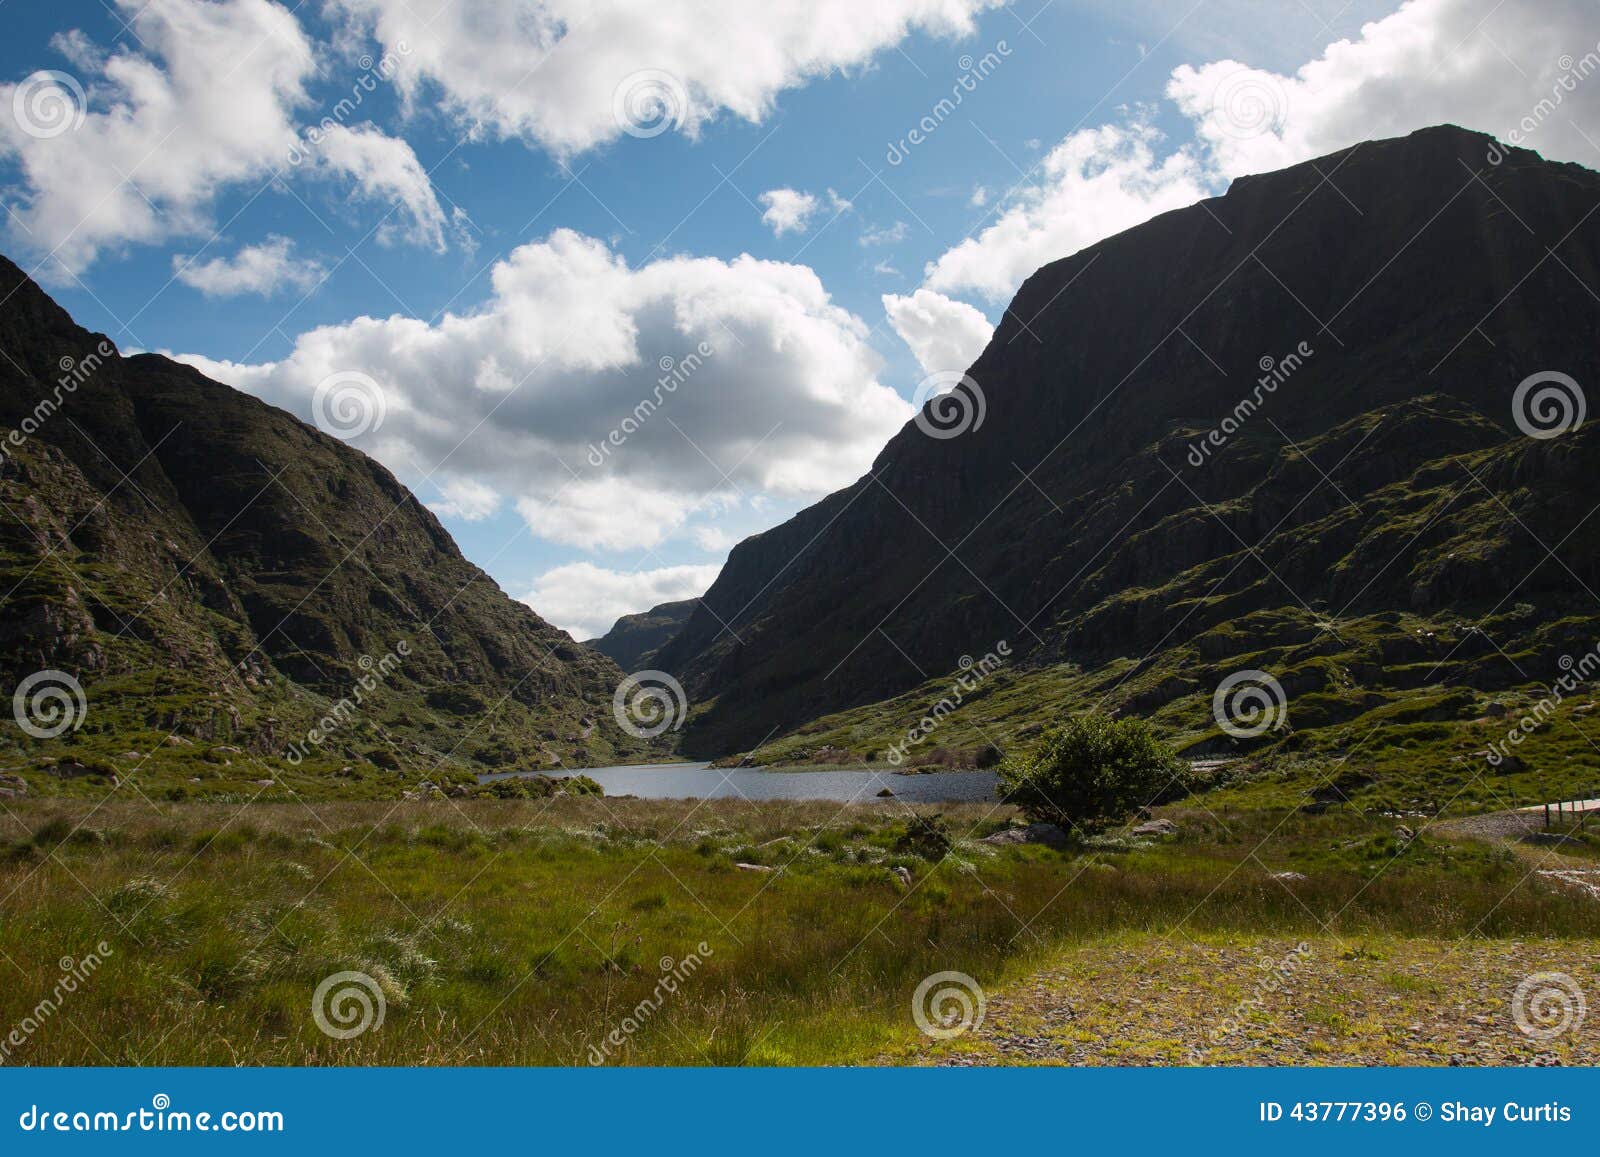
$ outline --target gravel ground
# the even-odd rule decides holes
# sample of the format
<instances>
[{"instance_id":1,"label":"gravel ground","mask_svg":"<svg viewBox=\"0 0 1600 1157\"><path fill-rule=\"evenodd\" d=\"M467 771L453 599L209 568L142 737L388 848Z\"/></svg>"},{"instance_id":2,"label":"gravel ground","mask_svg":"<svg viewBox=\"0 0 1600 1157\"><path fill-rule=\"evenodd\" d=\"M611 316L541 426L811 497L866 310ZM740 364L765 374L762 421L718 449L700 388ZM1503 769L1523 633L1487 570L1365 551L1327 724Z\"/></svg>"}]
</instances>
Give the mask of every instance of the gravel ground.
<instances>
[{"instance_id":1,"label":"gravel ground","mask_svg":"<svg viewBox=\"0 0 1600 1157\"><path fill-rule=\"evenodd\" d=\"M1342 942L1330 937L1306 942L1261 938L1220 941L1166 940L1152 935L1075 949L1013 987L989 996L983 1024L950 1041L919 1040L905 1054L882 1058L885 1062L956 1066L1006 1064L1111 1065L1564 1065L1600 1063L1600 1003L1584 1018L1580 1005L1600 1001L1600 941L1547 942L1404 940ZM1560 973L1568 980L1536 982L1531 990L1547 990L1547 999L1516 1000L1518 985L1540 973ZM1548 1020L1525 1020L1534 1031L1566 1026L1545 1040L1518 1027L1518 1009L1545 1009Z\"/></svg>"}]
</instances>

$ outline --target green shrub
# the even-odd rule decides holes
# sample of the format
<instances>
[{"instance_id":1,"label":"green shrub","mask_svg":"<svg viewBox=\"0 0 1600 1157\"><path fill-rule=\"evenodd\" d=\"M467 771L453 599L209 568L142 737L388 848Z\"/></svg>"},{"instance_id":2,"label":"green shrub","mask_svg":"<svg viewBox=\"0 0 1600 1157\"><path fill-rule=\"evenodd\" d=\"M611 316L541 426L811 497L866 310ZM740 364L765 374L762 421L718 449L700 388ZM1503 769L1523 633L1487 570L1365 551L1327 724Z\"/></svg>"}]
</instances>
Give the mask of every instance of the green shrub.
<instances>
[{"instance_id":1,"label":"green shrub","mask_svg":"<svg viewBox=\"0 0 1600 1157\"><path fill-rule=\"evenodd\" d=\"M1004 760L999 771L1001 794L1035 820L1069 825L1094 832L1120 821L1139 808L1155 802L1185 780L1189 765L1156 738L1147 724L1138 719L1113 720L1095 712L1046 730L1032 755Z\"/></svg>"},{"instance_id":2,"label":"green shrub","mask_svg":"<svg viewBox=\"0 0 1600 1157\"><path fill-rule=\"evenodd\" d=\"M952 843L946 822L941 814L931 816L913 815L909 818L905 831L897 836L892 846L892 852L903 855L913 855L925 860L936 862L941 860L951 851Z\"/></svg>"}]
</instances>

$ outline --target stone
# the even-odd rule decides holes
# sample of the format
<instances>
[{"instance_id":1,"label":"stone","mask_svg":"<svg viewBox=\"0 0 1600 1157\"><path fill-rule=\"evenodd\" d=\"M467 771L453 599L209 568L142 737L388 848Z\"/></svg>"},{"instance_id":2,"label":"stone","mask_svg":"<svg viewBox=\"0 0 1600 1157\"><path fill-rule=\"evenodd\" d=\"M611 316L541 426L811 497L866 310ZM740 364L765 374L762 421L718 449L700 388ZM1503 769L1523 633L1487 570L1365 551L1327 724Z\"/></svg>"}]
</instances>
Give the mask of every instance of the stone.
<instances>
[{"instance_id":1,"label":"stone","mask_svg":"<svg viewBox=\"0 0 1600 1157\"><path fill-rule=\"evenodd\" d=\"M984 838L981 842L993 845L1041 844L1057 848L1066 847L1070 842L1067 833L1057 825L1048 823L1035 823L1024 826L1004 829Z\"/></svg>"},{"instance_id":2,"label":"stone","mask_svg":"<svg viewBox=\"0 0 1600 1157\"><path fill-rule=\"evenodd\" d=\"M1172 821L1164 818L1149 820L1136 826L1130 830L1129 835L1137 837L1168 837L1177 835L1179 830L1177 825Z\"/></svg>"}]
</instances>

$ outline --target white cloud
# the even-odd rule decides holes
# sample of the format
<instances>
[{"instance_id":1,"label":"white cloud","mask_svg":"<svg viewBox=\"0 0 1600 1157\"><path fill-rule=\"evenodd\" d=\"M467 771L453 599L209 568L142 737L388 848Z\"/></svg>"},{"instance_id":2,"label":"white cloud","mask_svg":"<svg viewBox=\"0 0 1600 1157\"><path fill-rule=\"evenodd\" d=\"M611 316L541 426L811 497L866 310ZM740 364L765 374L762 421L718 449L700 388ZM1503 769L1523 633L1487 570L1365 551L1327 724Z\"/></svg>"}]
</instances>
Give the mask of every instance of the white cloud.
<instances>
[{"instance_id":1,"label":"white cloud","mask_svg":"<svg viewBox=\"0 0 1600 1157\"><path fill-rule=\"evenodd\" d=\"M882 301L892 326L909 347L926 373L966 370L980 354L992 335L994 327L981 312L972 306L926 289L919 289L910 296L884 295Z\"/></svg>"},{"instance_id":2,"label":"white cloud","mask_svg":"<svg viewBox=\"0 0 1600 1157\"><path fill-rule=\"evenodd\" d=\"M758 199L765 208L761 220L773 230L774 235L780 237L787 232L804 230L819 204L816 196L789 188L777 188L761 193Z\"/></svg>"},{"instance_id":3,"label":"white cloud","mask_svg":"<svg viewBox=\"0 0 1600 1157\"><path fill-rule=\"evenodd\" d=\"M0 109L34 109L34 114L0 116L0 160L13 161L19 173L8 232L17 245L50 257L40 273L54 281L88 267L103 250L203 235L212 227L212 207L220 192L242 183L264 183L278 172L293 173L289 158L297 152L296 117L309 108L307 85L318 73L316 49L290 11L269 0L115 0L131 32L127 43L105 51L77 29L57 35L52 43L80 73L70 83L33 76L19 83L0 83ZM353 175L365 196L399 197L411 217L409 228L430 243L439 234L437 202L415 180L420 169L408 145L367 126L356 130L338 126L329 153L316 164L317 172ZM69 110L76 126L45 124L29 116L49 113Z\"/></svg>"},{"instance_id":4,"label":"white cloud","mask_svg":"<svg viewBox=\"0 0 1600 1157\"><path fill-rule=\"evenodd\" d=\"M652 570L628 572L606 569L584 561L555 568L540 575L522 600L547 620L581 640L604 635L621 616L641 612L660 604L701 596L707 590L721 569L720 564L671 566Z\"/></svg>"},{"instance_id":5,"label":"white cloud","mask_svg":"<svg viewBox=\"0 0 1600 1157\"><path fill-rule=\"evenodd\" d=\"M858 238L858 243L864 247L869 247L896 244L904 240L908 232L908 227L904 221L896 220L892 225L880 227L874 226L866 228Z\"/></svg>"},{"instance_id":6,"label":"white cloud","mask_svg":"<svg viewBox=\"0 0 1600 1157\"><path fill-rule=\"evenodd\" d=\"M490 517L498 510L501 500L499 493L492 487L469 477L452 477L441 482L439 488L443 500L428 504L429 508L442 518L455 518L469 522L481 521Z\"/></svg>"},{"instance_id":7,"label":"white cloud","mask_svg":"<svg viewBox=\"0 0 1600 1157\"><path fill-rule=\"evenodd\" d=\"M442 252L447 248L445 216L427 174L408 142L388 136L368 123L351 128L337 123L324 129L313 153L319 170L335 176L346 176L354 180L356 191L368 198L393 202L405 212L397 223L386 218L377 233L381 241L402 239Z\"/></svg>"},{"instance_id":8,"label":"white cloud","mask_svg":"<svg viewBox=\"0 0 1600 1157\"><path fill-rule=\"evenodd\" d=\"M523 245L492 267L490 300L468 314L447 313L433 323L405 317L364 317L300 334L287 358L273 364L239 365L186 355L201 370L313 420L316 385L340 370L368 374L383 392L383 422L351 440L416 485L433 470L452 480L444 500L464 511L473 509L463 478L506 496L539 537L589 549L647 548L736 510L756 510L767 496L783 502L819 496L858 478L888 438L911 416L910 406L877 378L880 362L863 321L832 303L816 274L805 266L758 260L675 257L632 268L602 241L559 229L543 241Z\"/></svg>"},{"instance_id":9,"label":"white cloud","mask_svg":"<svg viewBox=\"0 0 1600 1157\"><path fill-rule=\"evenodd\" d=\"M1392 15L1364 26L1358 39L1338 41L1290 75L1281 75L1228 60L1174 70L1167 91L1210 149L1221 172L1228 177L1274 169L1370 139L1400 135L1445 121L1508 139L1527 117L1537 118L1521 143L1552 158L1597 163L1592 127L1600 118L1600 87L1592 78L1561 80L1587 54L1596 53L1600 32L1594 0L1547 0L1499 3L1494 0L1412 0Z\"/></svg>"},{"instance_id":10,"label":"white cloud","mask_svg":"<svg viewBox=\"0 0 1600 1157\"><path fill-rule=\"evenodd\" d=\"M187 257L175 255L172 262L175 278L208 296L225 297L253 293L268 297L285 290L305 293L314 287L323 275L323 266L313 260L295 258L292 253L293 244L288 238L273 235L261 244L243 246L231 257L218 257L200 262L198 255Z\"/></svg>"},{"instance_id":11,"label":"white cloud","mask_svg":"<svg viewBox=\"0 0 1600 1157\"><path fill-rule=\"evenodd\" d=\"M837 69L857 68L916 31L957 37L973 31L973 15L1003 0L763 0L468 0L335 0L336 4L393 51L403 41L408 47L407 66L396 78L411 103L421 106L426 88L436 88L444 106L464 122L500 136L526 138L562 156L577 153L622 135L632 116L635 134L678 128L692 136L723 111L752 122L764 118L780 92Z\"/></svg>"},{"instance_id":12,"label":"white cloud","mask_svg":"<svg viewBox=\"0 0 1600 1157\"><path fill-rule=\"evenodd\" d=\"M1177 150L1158 160L1155 153L1161 135L1147 125L1136 122L1121 126L1110 125L1075 132L1053 148L1040 163L1038 183L1017 190L996 222L942 254L926 268L926 287L946 293L973 292L996 304L1006 302L1025 278L1042 265L1144 221L1164 211L1186 206L1208 194L1207 175L1191 152Z\"/></svg>"}]
</instances>

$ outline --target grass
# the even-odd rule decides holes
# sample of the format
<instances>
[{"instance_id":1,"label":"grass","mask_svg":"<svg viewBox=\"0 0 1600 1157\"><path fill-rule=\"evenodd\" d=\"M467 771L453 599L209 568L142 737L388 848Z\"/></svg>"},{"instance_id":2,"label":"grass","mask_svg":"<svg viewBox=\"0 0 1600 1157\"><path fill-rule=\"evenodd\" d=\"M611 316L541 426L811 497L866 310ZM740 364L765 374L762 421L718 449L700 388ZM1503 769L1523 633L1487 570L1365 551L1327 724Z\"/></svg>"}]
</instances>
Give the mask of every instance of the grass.
<instances>
[{"instance_id":1,"label":"grass","mask_svg":"<svg viewBox=\"0 0 1600 1157\"><path fill-rule=\"evenodd\" d=\"M1600 935L1600 904L1529 871L1528 851L1426 833L1396 849L1387 823L1352 812L1163 809L1181 830L1173 841L1104 840L1092 849L1001 848L977 841L1009 816L972 805L941 809L957 842L953 854L936 864L902 851L909 810L896 805L552 799L261 804L15 801L0 830L1 1027L24 1022L59 981L64 957L81 962L104 941L103 963L5 1059L50 1064L583 1064L595 1059L628 1064L817 1064L905 1058L921 1039L910 1016L910 995L927 975L955 969L1002 993L1063 956L1126 937L1180 944L1219 936L1249 944L1333 937L1345 942L1551 943L1553 953L1593 960ZM320 1032L311 1013L316 986L337 972L362 972L384 996L383 1026L344 1041ZM1135 969L1129 983L1155 1001L1163 990ZM1425 998L1444 1005L1461 995L1451 983ZM665 997L661 986L694 963Z\"/></svg>"}]
</instances>

